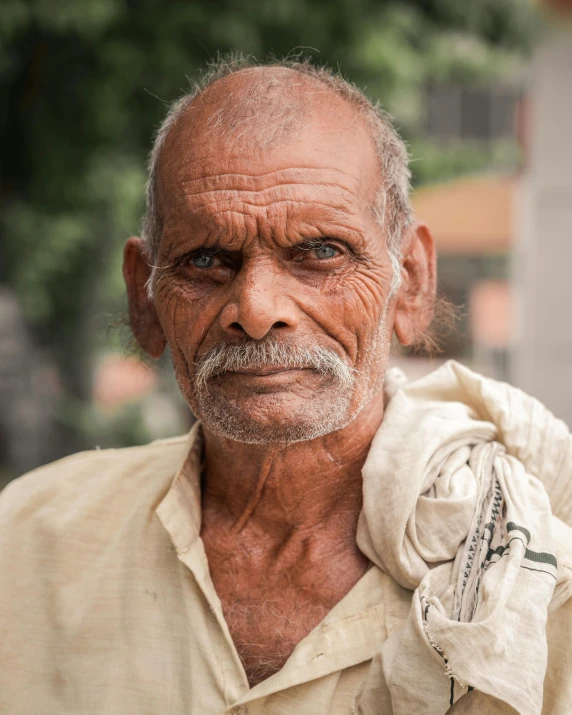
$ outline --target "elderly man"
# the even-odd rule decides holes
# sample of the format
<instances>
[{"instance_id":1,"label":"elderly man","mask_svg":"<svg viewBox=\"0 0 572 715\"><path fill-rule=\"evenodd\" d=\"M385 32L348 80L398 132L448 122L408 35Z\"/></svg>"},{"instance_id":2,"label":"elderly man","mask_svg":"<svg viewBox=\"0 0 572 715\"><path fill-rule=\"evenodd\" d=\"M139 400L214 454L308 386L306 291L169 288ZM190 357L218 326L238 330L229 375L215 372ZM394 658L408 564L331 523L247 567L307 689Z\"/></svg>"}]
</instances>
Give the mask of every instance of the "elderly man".
<instances>
[{"instance_id":1,"label":"elderly man","mask_svg":"<svg viewBox=\"0 0 572 715\"><path fill-rule=\"evenodd\" d=\"M9 714L314 714L572 713L572 531L562 522L572 516L572 445L568 430L531 397L450 363L418 383L406 384L402 375L387 369L392 334L405 346L422 339L433 316L436 258L430 231L410 216L406 149L383 113L340 77L303 63L238 68L223 65L173 107L158 133L151 157L143 237L128 240L124 260L132 329L143 350L157 359L168 345L181 391L199 420L188 436L131 449L88 452L64 459L12 483L0 498L0 710Z\"/></svg>"}]
</instances>

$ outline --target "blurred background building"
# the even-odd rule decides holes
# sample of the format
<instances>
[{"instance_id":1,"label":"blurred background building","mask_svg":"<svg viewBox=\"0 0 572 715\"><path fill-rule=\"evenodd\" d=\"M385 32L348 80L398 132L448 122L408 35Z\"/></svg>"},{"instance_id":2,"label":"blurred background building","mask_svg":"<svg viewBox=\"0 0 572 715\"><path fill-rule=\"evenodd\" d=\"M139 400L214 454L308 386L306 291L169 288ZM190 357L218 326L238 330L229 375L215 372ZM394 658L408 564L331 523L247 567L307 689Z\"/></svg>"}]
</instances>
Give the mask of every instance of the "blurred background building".
<instances>
[{"instance_id":1,"label":"blurred background building","mask_svg":"<svg viewBox=\"0 0 572 715\"><path fill-rule=\"evenodd\" d=\"M452 356L487 374L524 386L572 425L572 330L565 305L572 303L572 283L566 276L572 257L572 140L572 55L571 0L474 0L225 0L35 0L2 0L0 11L0 304L0 484L30 468L80 449L134 444L186 430L192 418L178 395L167 357L150 367L131 354L125 324L120 252L127 236L137 232L143 208L146 157L155 130L169 105L217 52L249 52L260 58L302 51L318 62L337 67L392 113L413 154L414 211L431 226L438 246L441 289L461 310L456 330L443 338L443 352L432 362L420 355L394 357L414 377Z\"/></svg>"}]
</instances>

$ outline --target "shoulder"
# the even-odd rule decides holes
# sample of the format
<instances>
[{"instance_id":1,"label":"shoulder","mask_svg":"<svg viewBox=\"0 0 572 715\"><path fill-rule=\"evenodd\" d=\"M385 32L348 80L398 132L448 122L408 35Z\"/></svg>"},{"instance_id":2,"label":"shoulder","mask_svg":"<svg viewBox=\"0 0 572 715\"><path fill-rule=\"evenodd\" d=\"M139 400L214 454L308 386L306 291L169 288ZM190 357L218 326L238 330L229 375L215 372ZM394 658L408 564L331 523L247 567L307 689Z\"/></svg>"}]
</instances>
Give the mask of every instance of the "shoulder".
<instances>
[{"instance_id":1,"label":"shoulder","mask_svg":"<svg viewBox=\"0 0 572 715\"><path fill-rule=\"evenodd\" d=\"M67 673L71 682L82 677L84 670L93 675L93 665L131 638L138 613L154 617L147 604L150 593L157 593L162 579L173 578L178 562L169 538L155 512L187 455L190 436L133 448L80 453L40 468L10 483L0 495L0 661L6 666L0 669L0 712L4 701L14 707L25 702L27 692L38 701L54 702L61 697L61 673Z\"/></svg>"},{"instance_id":2,"label":"shoulder","mask_svg":"<svg viewBox=\"0 0 572 715\"><path fill-rule=\"evenodd\" d=\"M84 529L103 521L102 516L112 517L114 513L140 509L146 502L150 505L165 492L188 451L188 435L171 439L157 441L144 446L122 449L97 450L78 453L37 469L11 482L0 494L0 531L3 543L12 535L18 534L22 537L36 531L67 531L77 525Z\"/></svg>"}]
</instances>

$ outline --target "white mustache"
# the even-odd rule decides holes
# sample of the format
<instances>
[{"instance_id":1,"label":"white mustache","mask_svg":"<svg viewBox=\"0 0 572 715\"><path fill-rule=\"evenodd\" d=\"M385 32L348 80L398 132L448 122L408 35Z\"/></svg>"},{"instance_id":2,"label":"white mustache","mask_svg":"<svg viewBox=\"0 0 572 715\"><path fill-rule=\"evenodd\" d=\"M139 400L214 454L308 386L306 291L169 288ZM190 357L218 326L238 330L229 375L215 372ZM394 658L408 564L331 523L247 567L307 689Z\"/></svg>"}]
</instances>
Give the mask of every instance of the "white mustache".
<instances>
[{"instance_id":1,"label":"white mustache","mask_svg":"<svg viewBox=\"0 0 572 715\"><path fill-rule=\"evenodd\" d=\"M199 391L207 391L207 383L209 379L227 372L239 372L246 369L256 370L281 369L314 369L321 375L333 377L340 388L348 388L353 385L357 371L351 367L332 350L319 346L306 347L281 343L273 338L262 341L249 340L234 344L220 344L203 355L196 364L195 388Z\"/></svg>"}]
</instances>

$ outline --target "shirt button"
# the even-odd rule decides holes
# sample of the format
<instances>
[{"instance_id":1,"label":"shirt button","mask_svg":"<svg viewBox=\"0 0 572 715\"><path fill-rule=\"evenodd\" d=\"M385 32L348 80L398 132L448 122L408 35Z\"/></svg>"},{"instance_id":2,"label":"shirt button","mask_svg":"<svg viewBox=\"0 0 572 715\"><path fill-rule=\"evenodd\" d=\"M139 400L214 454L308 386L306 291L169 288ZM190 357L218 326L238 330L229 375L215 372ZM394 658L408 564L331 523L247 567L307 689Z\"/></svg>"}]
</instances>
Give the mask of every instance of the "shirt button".
<instances>
[{"instance_id":1,"label":"shirt button","mask_svg":"<svg viewBox=\"0 0 572 715\"><path fill-rule=\"evenodd\" d=\"M232 707L231 714L234 715L247 715L247 710L246 706L242 705L240 705L233 708Z\"/></svg>"}]
</instances>

